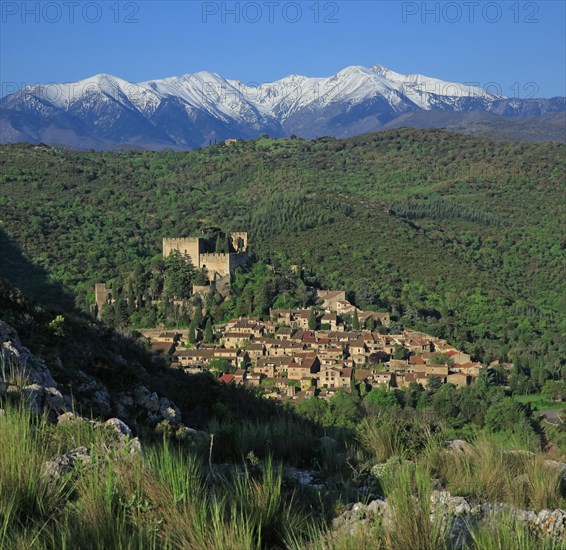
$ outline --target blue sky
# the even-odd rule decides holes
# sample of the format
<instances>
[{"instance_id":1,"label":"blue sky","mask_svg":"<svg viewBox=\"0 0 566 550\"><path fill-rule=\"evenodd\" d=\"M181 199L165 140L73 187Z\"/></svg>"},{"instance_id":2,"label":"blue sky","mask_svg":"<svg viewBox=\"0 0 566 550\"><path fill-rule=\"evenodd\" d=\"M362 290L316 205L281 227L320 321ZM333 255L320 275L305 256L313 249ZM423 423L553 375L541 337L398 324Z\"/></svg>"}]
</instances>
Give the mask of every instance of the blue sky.
<instances>
[{"instance_id":1,"label":"blue sky","mask_svg":"<svg viewBox=\"0 0 566 550\"><path fill-rule=\"evenodd\" d=\"M272 81L292 73L313 76L329 76L350 65L382 65L402 73L419 73L451 81L480 84L508 96L529 97L549 97L566 94L566 3L561 0L515 1L354 1L342 2L312 1L288 2L283 0L250 2L176 1L17 1L1 0L0 39L0 96L26 84L75 81L99 73L109 73L135 82L206 70L248 83Z\"/></svg>"}]
</instances>

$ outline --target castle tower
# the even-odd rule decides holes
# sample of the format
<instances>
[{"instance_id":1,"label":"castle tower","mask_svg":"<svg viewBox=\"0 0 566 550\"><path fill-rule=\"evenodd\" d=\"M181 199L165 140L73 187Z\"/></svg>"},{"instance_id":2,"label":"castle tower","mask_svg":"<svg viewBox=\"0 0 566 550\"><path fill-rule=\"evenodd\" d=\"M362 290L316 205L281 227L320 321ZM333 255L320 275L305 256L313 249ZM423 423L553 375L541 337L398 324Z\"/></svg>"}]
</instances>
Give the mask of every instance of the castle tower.
<instances>
[{"instance_id":1,"label":"castle tower","mask_svg":"<svg viewBox=\"0 0 566 550\"><path fill-rule=\"evenodd\" d=\"M238 253L247 251L248 240L248 236L247 232L232 232L231 235L232 246L234 250Z\"/></svg>"},{"instance_id":2,"label":"castle tower","mask_svg":"<svg viewBox=\"0 0 566 550\"><path fill-rule=\"evenodd\" d=\"M112 295L111 290L107 288L105 283L96 283L95 286L95 312L97 319L101 320L102 311L104 307L112 302Z\"/></svg>"},{"instance_id":3,"label":"castle tower","mask_svg":"<svg viewBox=\"0 0 566 550\"><path fill-rule=\"evenodd\" d=\"M163 238L163 257L165 258L169 256L173 250L176 250L197 269L201 268L201 238Z\"/></svg>"}]
</instances>

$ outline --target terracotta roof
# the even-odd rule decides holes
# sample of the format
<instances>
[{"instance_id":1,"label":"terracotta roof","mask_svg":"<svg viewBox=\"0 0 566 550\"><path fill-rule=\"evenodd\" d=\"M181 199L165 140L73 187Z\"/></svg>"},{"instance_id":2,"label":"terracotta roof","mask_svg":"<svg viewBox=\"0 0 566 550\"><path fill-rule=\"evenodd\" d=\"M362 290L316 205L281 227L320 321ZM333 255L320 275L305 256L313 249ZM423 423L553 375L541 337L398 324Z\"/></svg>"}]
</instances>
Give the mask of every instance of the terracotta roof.
<instances>
[{"instance_id":1,"label":"terracotta roof","mask_svg":"<svg viewBox=\"0 0 566 550\"><path fill-rule=\"evenodd\" d=\"M230 383L234 382L235 378L236 377L232 374L222 374L224 375L220 376L218 380L223 383Z\"/></svg>"}]
</instances>

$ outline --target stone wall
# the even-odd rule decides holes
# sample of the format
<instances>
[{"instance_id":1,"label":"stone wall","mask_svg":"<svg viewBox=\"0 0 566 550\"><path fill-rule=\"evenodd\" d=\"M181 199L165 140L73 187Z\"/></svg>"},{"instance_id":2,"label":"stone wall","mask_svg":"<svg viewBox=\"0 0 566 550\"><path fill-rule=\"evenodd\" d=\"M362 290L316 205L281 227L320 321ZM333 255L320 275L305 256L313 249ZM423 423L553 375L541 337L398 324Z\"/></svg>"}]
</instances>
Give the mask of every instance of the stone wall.
<instances>
[{"instance_id":1,"label":"stone wall","mask_svg":"<svg viewBox=\"0 0 566 550\"><path fill-rule=\"evenodd\" d=\"M237 232L231 234L231 241L232 245L236 251L235 253L218 253L206 252L207 241L201 238L163 238L163 256L166 257L170 255L173 250L177 250L188 262L189 260L196 269L206 268L208 272L208 277L211 282L222 279L222 288L229 287L229 281L231 276L236 268L247 264L249 260L249 256L247 252L248 241L247 232Z\"/></svg>"},{"instance_id":2,"label":"stone wall","mask_svg":"<svg viewBox=\"0 0 566 550\"><path fill-rule=\"evenodd\" d=\"M201 267L206 267L210 276L212 276L215 272L222 276L230 275L230 257L231 255L223 253L212 253L208 254L201 254L200 259L201 263Z\"/></svg>"},{"instance_id":3,"label":"stone wall","mask_svg":"<svg viewBox=\"0 0 566 550\"><path fill-rule=\"evenodd\" d=\"M107 288L105 283L96 283L95 286L95 304L96 302L95 311L96 317L100 320L103 307L108 304L111 300L111 290Z\"/></svg>"},{"instance_id":4,"label":"stone wall","mask_svg":"<svg viewBox=\"0 0 566 550\"><path fill-rule=\"evenodd\" d=\"M231 275L237 267L246 265L248 263L249 259L247 252L243 252L235 254L229 254L229 267Z\"/></svg>"},{"instance_id":5,"label":"stone wall","mask_svg":"<svg viewBox=\"0 0 566 550\"><path fill-rule=\"evenodd\" d=\"M243 252L247 251L248 241L248 236L247 232L231 232L231 238L232 246L236 252Z\"/></svg>"},{"instance_id":6,"label":"stone wall","mask_svg":"<svg viewBox=\"0 0 566 550\"><path fill-rule=\"evenodd\" d=\"M163 255L165 258L169 256L173 250L178 250L181 255L189 260L193 265L197 269L201 267L200 256L201 246L199 238L163 238Z\"/></svg>"}]
</instances>

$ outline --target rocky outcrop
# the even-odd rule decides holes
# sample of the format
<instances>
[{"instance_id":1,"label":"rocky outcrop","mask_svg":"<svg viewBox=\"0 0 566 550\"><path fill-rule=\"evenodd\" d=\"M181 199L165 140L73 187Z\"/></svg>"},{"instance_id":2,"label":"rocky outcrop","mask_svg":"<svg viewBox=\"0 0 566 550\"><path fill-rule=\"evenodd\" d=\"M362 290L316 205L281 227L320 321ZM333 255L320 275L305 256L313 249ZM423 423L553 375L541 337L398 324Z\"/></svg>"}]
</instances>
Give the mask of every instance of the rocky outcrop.
<instances>
[{"instance_id":1,"label":"rocky outcrop","mask_svg":"<svg viewBox=\"0 0 566 550\"><path fill-rule=\"evenodd\" d=\"M49 481L54 482L63 476L88 464L90 460L90 455L88 449L82 446L58 456L46 462L44 465L43 471L44 475Z\"/></svg>"},{"instance_id":2,"label":"rocky outcrop","mask_svg":"<svg viewBox=\"0 0 566 550\"><path fill-rule=\"evenodd\" d=\"M143 421L151 425L156 425L164 421L169 422L172 426L177 427L181 425L181 414L179 408L167 398L158 396L157 392L152 392L145 386L140 384L130 391L121 393L117 396L116 403L116 412L119 417L130 418L139 418Z\"/></svg>"},{"instance_id":3,"label":"rocky outcrop","mask_svg":"<svg viewBox=\"0 0 566 550\"><path fill-rule=\"evenodd\" d=\"M39 358L22 345L15 330L0 319L0 340L1 348L0 367L0 398L9 396L14 399L20 398L26 401L33 412L37 414L48 413L52 420L74 408L102 418L116 417L128 424L133 425L140 423L154 427L165 421L176 429L183 428L180 409L174 403L152 391L142 384L135 385L132 389L114 394L100 381L82 371L78 371L74 376L72 391L73 396L62 394L48 366ZM64 368L58 357L55 361L59 369Z\"/></svg>"},{"instance_id":4,"label":"rocky outcrop","mask_svg":"<svg viewBox=\"0 0 566 550\"><path fill-rule=\"evenodd\" d=\"M1 369L0 376L0 397L20 398L26 401L33 412L38 414L47 413L55 416L70 409L71 400L62 395L49 369L42 360L35 356L25 347L21 343L15 330L0 319L0 365Z\"/></svg>"},{"instance_id":5,"label":"rocky outcrop","mask_svg":"<svg viewBox=\"0 0 566 550\"><path fill-rule=\"evenodd\" d=\"M549 537L560 543L566 542L566 511L561 509L551 510L542 510L537 513L516 508L510 505L501 503L478 503L467 497L455 496L446 491L433 491L430 498L431 521L439 521L445 527L445 539L449 548L456 550L465 547L465 543L469 540L469 529L481 522L496 522L503 516L516 522L527 526L532 533L542 537ZM332 522L332 530L341 534L352 535L367 528L379 516L385 528L391 527L392 510L386 499L377 499L366 504L359 502L353 504Z\"/></svg>"}]
</instances>

